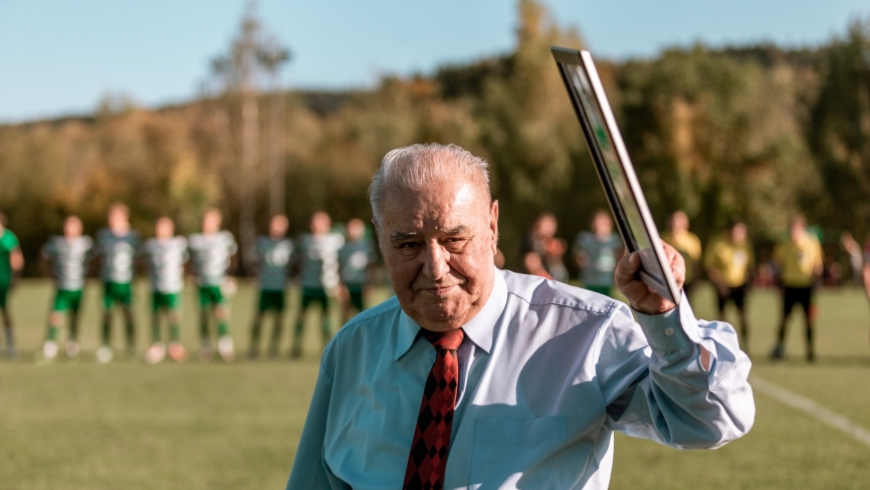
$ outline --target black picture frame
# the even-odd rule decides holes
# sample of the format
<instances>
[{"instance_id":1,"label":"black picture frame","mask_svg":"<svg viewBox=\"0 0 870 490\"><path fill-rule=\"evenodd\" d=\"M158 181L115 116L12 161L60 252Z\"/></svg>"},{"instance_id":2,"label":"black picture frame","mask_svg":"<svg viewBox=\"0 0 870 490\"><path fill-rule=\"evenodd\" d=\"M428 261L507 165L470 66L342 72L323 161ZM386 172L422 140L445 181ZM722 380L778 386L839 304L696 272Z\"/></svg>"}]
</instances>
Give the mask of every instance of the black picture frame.
<instances>
[{"instance_id":1,"label":"black picture frame","mask_svg":"<svg viewBox=\"0 0 870 490\"><path fill-rule=\"evenodd\" d=\"M640 252L642 264L640 274L642 281L663 297L678 305L682 296L661 245L661 240L613 114L591 55L588 51L570 49L553 46L551 50L579 121L592 159L616 222L620 234L629 252Z\"/></svg>"}]
</instances>

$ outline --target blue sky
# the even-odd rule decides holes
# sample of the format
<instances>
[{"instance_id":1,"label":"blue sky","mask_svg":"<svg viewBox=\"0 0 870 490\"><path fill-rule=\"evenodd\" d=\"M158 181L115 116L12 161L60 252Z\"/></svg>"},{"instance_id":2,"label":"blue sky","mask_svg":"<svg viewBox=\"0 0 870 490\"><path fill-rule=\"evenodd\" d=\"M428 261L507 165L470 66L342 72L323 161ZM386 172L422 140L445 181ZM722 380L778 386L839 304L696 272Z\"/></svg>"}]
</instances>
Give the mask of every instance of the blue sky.
<instances>
[{"instance_id":1,"label":"blue sky","mask_svg":"<svg viewBox=\"0 0 870 490\"><path fill-rule=\"evenodd\" d=\"M209 59L225 49L237 28L246 0L152 0L141 2L113 0L0 0L0 121L8 122L91 111L105 93L121 93L144 105L153 106L194 97L207 76ZM383 73L404 74L431 71L441 63L466 61L511 50L516 19L516 6L513 0L306 0L259 0L259 10L268 29L293 50L294 60L284 72L284 80L292 87L329 89L372 86ZM788 45L819 44L844 31L850 18L870 15L870 4L865 0L731 0L727 2L673 0L545 0L559 24L578 27L595 56L621 59L655 55L661 48L701 41L713 45L767 41Z\"/></svg>"}]
</instances>

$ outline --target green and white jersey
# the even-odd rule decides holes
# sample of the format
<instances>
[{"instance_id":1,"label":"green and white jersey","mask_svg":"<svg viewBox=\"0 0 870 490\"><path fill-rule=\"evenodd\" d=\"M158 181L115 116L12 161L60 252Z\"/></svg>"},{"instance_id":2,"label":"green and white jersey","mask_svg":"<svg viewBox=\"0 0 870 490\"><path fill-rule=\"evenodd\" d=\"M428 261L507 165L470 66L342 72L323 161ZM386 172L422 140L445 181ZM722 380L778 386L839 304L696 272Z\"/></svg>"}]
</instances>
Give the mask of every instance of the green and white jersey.
<instances>
[{"instance_id":1,"label":"green and white jersey","mask_svg":"<svg viewBox=\"0 0 870 490\"><path fill-rule=\"evenodd\" d=\"M302 287L331 289L337 287L339 282L339 275L338 252L344 244L344 237L337 233L329 233L321 235L303 234L298 243L301 262L301 281Z\"/></svg>"},{"instance_id":2,"label":"green and white jersey","mask_svg":"<svg viewBox=\"0 0 870 490\"><path fill-rule=\"evenodd\" d=\"M283 291L285 290L291 258L293 251L292 241L286 238L274 239L268 236L262 236L258 238L257 246L259 262L260 286L261 290L270 291Z\"/></svg>"},{"instance_id":3,"label":"green and white jersey","mask_svg":"<svg viewBox=\"0 0 870 490\"><path fill-rule=\"evenodd\" d=\"M199 285L204 286L222 286L231 263L231 259L238 249L237 244L232 234L228 231L221 231L213 234L194 234L189 237L189 247L192 257L192 261Z\"/></svg>"},{"instance_id":4,"label":"green and white jersey","mask_svg":"<svg viewBox=\"0 0 870 490\"><path fill-rule=\"evenodd\" d=\"M613 286L613 274L616 264L616 253L623 245L619 236L613 233L606 237L600 237L590 232L580 232L577 236L574 246L575 252L587 254L587 261L581 272L581 280L585 286Z\"/></svg>"},{"instance_id":5,"label":"green and white jersey","mask_svg":"<svg viewBox=\"0 0 870 490\"><path fill-rule=\"evenodd\" d=\"M368 239L363 239L346 243L339 251L339 259L341 274L341 279L345 284L362 285L367 282L368 267L374 262L375 258L372 240Z\"/></svg>"},{"instance_id":6,"label":"green and white jersey","mask_svg":"<svg viewBox=\"0 0 870 490\"><path fill-rule=\"evenodd\" d=\"M9 229L4 228L0 235L0 288L8 288L11 283L13 273L10 260L11 252L19 247L19 242L16 236Z\"/></svg>"},{"instance_id":7,"label":"green and white jersey","mask_svg":"<svg viewBox=\"0 0 870 490\"><path fill-rule=\"evenodd\" d=\"M108 229L103 229L98 232L97 239L97 245L94 251L94 257L101 257L101 277L104 282L122 283L129 283L133 281L136 251L141 239L137 231L131 230L123 235L117 235Z\"/></svg>"},{"instance_id":8,"label":"green and white jersey","mask_svg":"<svg viewBox=\"0 0 870 490\"><path fill-rule=\"evenodd\" d=\"M187 240L183 237L178 236L166 239L152 238L146 241L144 248L144 254L148 263L152 289L157 292L165 294L180 293L184 286L184 265L188 259Z\"/></svg>"},{"instance_id":9,"label":"green and white jersey","mask_svg":"<svg viewBox=\"0 0 870 490\"><path fill-rule=\"evenodd\" d=\"M93 246L93 240L89 237L85 236L69 239L62 236L52 236L42 250L42 256L50 263L58 290L68 290L77 291L83 288L87 262L89 254Z\"/></svg>"}]
</instances>

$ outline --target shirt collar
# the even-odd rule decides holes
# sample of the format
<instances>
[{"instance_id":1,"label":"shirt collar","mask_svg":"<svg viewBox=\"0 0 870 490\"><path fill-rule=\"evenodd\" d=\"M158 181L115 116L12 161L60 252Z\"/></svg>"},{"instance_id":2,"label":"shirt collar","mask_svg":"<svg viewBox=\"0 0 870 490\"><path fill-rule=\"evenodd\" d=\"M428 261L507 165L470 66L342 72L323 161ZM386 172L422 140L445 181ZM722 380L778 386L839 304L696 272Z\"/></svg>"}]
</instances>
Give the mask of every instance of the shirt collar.
<instances>
[{"instance_id":1,"label":"shirt collar","mask_svg":"<svg viewBox=\"0 0 870 490\"><path fill-rule=\"evenodd\" d=\"M495 269L494 274L493 288L487 301L482 310L466 324L462 327L466 335L476 346L489 353L492 346L493 333L496 323L504 311L507 300L507 287L501 271ZM395 360L399 359L410 350L417 338L421 327L415 322L402 310L399 321L399 328L397 344L395 355Z\"/></svg>"}]
</instances>

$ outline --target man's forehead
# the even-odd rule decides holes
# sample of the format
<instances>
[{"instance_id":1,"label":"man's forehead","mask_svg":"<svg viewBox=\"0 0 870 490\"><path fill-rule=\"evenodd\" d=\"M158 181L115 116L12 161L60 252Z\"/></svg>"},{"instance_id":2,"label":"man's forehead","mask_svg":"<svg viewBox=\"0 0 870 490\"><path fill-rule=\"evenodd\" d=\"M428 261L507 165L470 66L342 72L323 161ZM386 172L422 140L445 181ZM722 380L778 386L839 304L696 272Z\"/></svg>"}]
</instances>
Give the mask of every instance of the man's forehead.
<instances>
[{"instance_id":1,"label":"man's forehead","mask_svg":"<svg viewBox=\"0 0 870 490\"><path fill-rule=\"evenodd\" d=\"M411 229L428 229L442 232L462 228L468 228L481 217L488 216L488 202L483 193L472 183L465 181L447 182L420 190L400 189L389 190L386 194L384 213L385 221L395 226Z\"/></svg>"}]
</instances>

